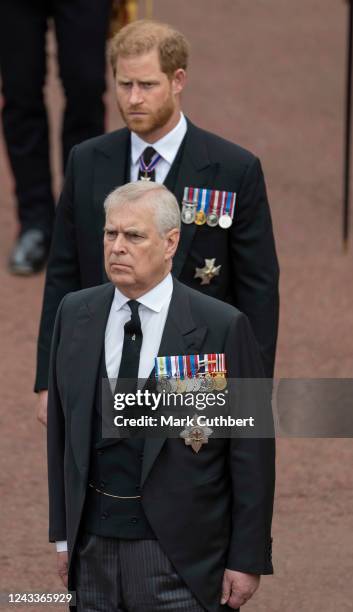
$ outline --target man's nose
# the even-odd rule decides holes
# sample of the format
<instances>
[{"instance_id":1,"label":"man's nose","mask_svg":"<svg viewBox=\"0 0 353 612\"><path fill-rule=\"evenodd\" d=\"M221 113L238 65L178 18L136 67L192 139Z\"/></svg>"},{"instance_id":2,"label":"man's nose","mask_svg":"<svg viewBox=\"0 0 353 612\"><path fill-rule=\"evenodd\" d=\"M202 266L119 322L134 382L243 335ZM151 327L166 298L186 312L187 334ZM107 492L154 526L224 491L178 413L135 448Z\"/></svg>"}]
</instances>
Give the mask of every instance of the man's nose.
<instances>
[{"instance_id":1,"label":"man's nose","mask_svg":"<svg viewBox=\"0 0 353 612\"><path fill-rule=\"evenodd\" d=\"M122 233L118 233L118 234L112 245L112 251L115 253L119 253L119 254L127 252L126 251L126 242L124 237Z\"/></svg>"},{"instance_id":2,"label":"man's nose","mask_svg":"<svg viewBox=\"0 0 353 612\"><path fill-rule=\"evenodd\" d=\"M130 103L132 106L141 104L143 102L143 98L141 89L138 84L133 84L130 91Z\"/></svg>"}]
</instances>

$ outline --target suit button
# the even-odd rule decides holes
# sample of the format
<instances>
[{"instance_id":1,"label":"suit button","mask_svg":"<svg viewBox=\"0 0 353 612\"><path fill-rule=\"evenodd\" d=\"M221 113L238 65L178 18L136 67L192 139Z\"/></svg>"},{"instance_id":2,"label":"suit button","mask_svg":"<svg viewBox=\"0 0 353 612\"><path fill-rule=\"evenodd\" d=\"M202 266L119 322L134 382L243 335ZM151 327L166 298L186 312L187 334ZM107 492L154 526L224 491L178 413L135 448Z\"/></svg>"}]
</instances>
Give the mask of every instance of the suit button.
<instances>
[{"instance_id":1,"label":"suit button","mask_svg":"<svg viewBox=\"0 0 353 612\"><path fill-rule=\"evenodd\" d=\"M136 517L132 517L131 519L131 523L133 524L137 524L139 519Z\"/></svg>"},{"instance_id":2,"label":"suit button","mask_svg":"<svg viewBox=\"0 0 353 612\"><path fill-rule=\"evenodd\" d=\"M102 514L101 517L102 520L106 520L109 516L109 514L105 512L105 513Z\"/></svg>"}]
</instances>

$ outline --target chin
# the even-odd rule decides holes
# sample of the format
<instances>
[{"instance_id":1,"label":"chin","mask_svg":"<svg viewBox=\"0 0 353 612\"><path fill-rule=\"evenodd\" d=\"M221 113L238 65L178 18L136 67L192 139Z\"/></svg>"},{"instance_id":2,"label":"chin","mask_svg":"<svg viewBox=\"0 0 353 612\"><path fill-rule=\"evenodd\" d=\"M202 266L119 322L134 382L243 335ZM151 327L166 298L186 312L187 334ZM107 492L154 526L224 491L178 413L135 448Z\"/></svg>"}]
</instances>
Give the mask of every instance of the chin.
<instances>
[{"instance_id":1,"label":"chin","mask_svg":"<svg viewBox=\"0 0 353 612\"><path fill-rule=\"evenodd\" d=\"M135 132L139 134L144 134L148 133L154 129L153 123L151 121L141 118L137 118L131 120L130 118L128 122L127 121L127 126L130 130Z\"/></svg>"}]
</instances>

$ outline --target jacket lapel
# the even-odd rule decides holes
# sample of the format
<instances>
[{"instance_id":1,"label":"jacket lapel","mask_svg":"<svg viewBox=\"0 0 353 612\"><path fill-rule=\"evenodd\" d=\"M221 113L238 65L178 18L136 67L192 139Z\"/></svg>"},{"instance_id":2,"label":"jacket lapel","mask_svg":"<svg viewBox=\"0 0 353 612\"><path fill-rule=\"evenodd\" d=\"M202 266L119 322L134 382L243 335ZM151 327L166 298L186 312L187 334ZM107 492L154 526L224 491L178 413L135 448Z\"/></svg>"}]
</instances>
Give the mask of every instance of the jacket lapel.
<instances>
[{"instance_id":1,"label":"jacket lapel","mask_svg":"<svg viewBox=\"0 0 353 612\"><path fill-rule=\"evenodd\" d=\"M72 406L71 417L71 439L73 451L78 468L83 475L87 474L89 466L93 411L101 352L104 348L105 329L114 293L114 287L111 283L101 287L99 291L88 301L83 303L77 314L77 320L75 324L75 329L70 347L68 368L70 372L75 372L68 393L68 403ZM75 366L78 362L80 365L79 369Z\"/></svg>"},{"instance_id":2,"label":"jacket lapel","mask_svg":"<svg viewBox=\"0 0 353 612\"><path fill-rule=\"evenodd\" d=\"M183 154L177 178L175 191L174 192L180 205L183 199L183 194L185 186L192 187L212 187L218 168L218 163L212 163L210 159L206 143L202 132L188 120L188 128L185 138L185 142ZM182 228L180 242L173 263L173 275L179 277L183 267L197 228L196 223L190 224L182 224Z\"/></svg>"},{"instance_id":3,"label":"jacket lapel","mask_svg":"<svg viewBox=\"0 0 353 612\"><path fill-rule=\"evenodd\" d=\"M159 356L172 355L180 355L197 353L200 349L207 333L207 327L197 327L192 316L187 288L174 279L172 284L174 284L172 297L168 314L158 354ZM145 441L143 465L142 466L141 485L142 487L166 439L164 436L160 438L147 438ZM150 378L153 377L155 372L153 371Z\"/></svg>"},{"instance_id":4,"label":"jacket lapel","mask_svg":"<svg viewBox=\"0 0 353 612\"><path fill-rule=\"evenodd\" d=\"M130 134L129 129L125 128L113 133L101 143L97 145L94 151L94 165L93 193L94 203L97 235L100 248L100 255L102 263L102 283L108 280L105 273L103 251L103 230L105 219L103 203L110 192L117 187L126 183L130 175L129 163L130 159Z\"/></svg>"}]
</instances>

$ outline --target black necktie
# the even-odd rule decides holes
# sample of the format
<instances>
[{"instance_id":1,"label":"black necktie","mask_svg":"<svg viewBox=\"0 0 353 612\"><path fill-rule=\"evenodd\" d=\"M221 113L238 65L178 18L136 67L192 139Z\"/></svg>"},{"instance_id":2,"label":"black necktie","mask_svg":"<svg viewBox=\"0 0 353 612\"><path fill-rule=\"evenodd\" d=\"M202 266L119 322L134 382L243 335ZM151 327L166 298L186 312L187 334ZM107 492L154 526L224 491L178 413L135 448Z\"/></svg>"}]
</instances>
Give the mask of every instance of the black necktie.
<instances>
[{"instance_id":1,"label":"black necktie","mask_svg":"<svg viewBox=\"0 0 353 612\"><path fill-rule=\"evenodd\" d=\"M154 156L156 155L156 151L153 147L149 146L143 152L140 159L140 165L139 169L138 180L142 180L155 181L155 171L154 167L149 170L149 166L150 166ZM157 162L160 159L158 158Z\"/></svg>"},{"instance_id":2,"label":"black necktie","mask_svg":"<svg viewBox=\"0 0 353 612\"><path fill-rule=\"evenodd\" d=\"M143 335L142 334L141 323L138 311L139 303L133 299L127 302L131 312L131 319L124 325L124 337L122 353L117 383L117 388L119 388L119 392L135 392L137 389L137 382L141 348Z\"/></svg>"}]
</instances>

